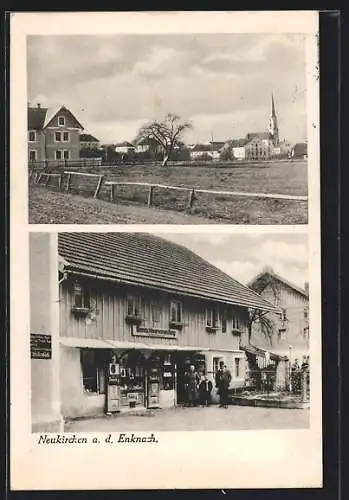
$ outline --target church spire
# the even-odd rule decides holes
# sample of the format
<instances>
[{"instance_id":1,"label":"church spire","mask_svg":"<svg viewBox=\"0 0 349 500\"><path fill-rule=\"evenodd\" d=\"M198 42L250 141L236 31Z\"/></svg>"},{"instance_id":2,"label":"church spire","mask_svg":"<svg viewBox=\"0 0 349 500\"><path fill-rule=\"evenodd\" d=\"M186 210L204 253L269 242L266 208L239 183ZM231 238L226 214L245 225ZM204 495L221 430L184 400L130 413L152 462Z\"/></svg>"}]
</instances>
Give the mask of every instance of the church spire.
<instances>
[{"instance_id":1,"label":"church spire","mask_svg":"<svg viewBox=\"0 0 349 500\"><path fill-rule=\"evenodd\" d=\"M277 147L279 146L279 137L278 122L275 107L274 97L272 92L271 99L271 113L269 123L269 132L271 136L274 146Z\"/></svg>"}]
</instances>

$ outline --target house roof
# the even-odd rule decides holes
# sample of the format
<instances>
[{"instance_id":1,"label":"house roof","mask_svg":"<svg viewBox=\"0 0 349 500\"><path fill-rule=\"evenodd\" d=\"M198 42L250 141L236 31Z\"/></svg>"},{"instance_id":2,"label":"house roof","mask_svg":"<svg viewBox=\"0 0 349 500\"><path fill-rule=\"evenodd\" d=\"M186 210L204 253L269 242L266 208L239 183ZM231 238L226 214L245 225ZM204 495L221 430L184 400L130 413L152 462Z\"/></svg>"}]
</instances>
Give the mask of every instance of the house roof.
<instances>
[{"instance_id":1,"label":"house roof","mask_svg":"<svg viewBox=\"0 0 349 500\"><path fill-rule=\"evenodd\" d=\"M80 128L83 129L83 127L70 110L61 104L60 106L50 107L43 107L39 106L35 107L28 107L27 114L28 130L41 130L45 128L51 121L56 115L59 112L63 109L69 112L73 117L76 121Z\"/></svg>"},{"instance_id":2,"label":"house roof","mask_svg":"<svg viewBox=\"0 0 349 500\"><path fill-rule=\"evenodd\" d=\"M134 148L134 145L127 141L123 141L123 142L116 143L115 146L116 147L127 147Z\"/></svg>"},{"instance_id":3,"label":"house roof","mask_svg":"<svg viewBox=\"0 0 349 500\"><path fill-rule=\"evenodd\" d=\"M252 133L248 133L246 136L246 138L247 142L251 141L251 140L256 138L263 139L270 139L270 133L268 132L256 132Z\"/></svg>"},{"instance_id":4,"label":"house roof","mask_svg":"<svg viewBox=\"0 0 349 500\"><path fill-rule=\"evenodd\" d=\"M169 292L196 297L212 301L276 312L277 308L271 303L200 257L185 247L152 235L140 233L59 233L58 238L59 255L69 263L66 269L79 273L91 275L95 277L110 279L123 283L159 289Z\"/></svg>"},{"instance_id":5,"label":"house roof","mask_svg":"<svg viewBox=\"0 0 349 500\"><path fill-rule=\"evenodd\" d=\"M305 290L290 282L284 278L277 274L272 270L265 270L257 275L249 284L250 288L254 288L259 285L257 284L260 282L267 276L270 276L284 285L289 288L290 288L300 294L306 298L308 298L308 294Z\"/></svg>"},{"instance_id":6,"label":"house roof","mask_svg":"<svg viewBox=\"0 0 349 500\"><path fill-rule=\"evenodd\" d=\"M305 155L307 154L307 144L305 143L296 143L293 147L292 149L294 153L294 154Z\"/></svg>"},{"instance_id":7,"label":"house roof","mask_svg":"<svg viewBox=\"0 0 349 500\"><path fill-rule=\"evenodd\" d=\"M90 134L80 134L80 142L99 142L99 140L97 138Z\"/></svg>"},{"instance_id":8,"label":"house roof","mask_svg":"<svg viewBox=\"0 0 349 500\"><path fill-rule=\"evenodd\" d=\"M211 152L212 150L212 146L209 144L196 144L192 149L191 147L191 151L202 152Z\"/></svg>"}]
</instances>

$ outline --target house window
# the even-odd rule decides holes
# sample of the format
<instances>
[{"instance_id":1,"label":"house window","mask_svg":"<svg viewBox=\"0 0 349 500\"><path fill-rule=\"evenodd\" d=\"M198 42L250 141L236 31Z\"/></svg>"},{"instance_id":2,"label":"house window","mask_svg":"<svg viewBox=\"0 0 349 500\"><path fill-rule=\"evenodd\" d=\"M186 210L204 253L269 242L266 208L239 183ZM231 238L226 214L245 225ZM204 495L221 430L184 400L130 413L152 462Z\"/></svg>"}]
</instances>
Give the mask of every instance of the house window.
<instances>
[{"instance_id":1,"label":"house window","mask_svg":"<svg viewBox=\"0 0 349 500\"><path fill-rule=\"evenodd\" d=\"M287 339L286 328L280 328L279 331L279 336L281 340L285 340Z\"/></svg>"},{"instance_id":2,"label":"house window","mask_svg":"<svg viewBox=\"0 0 349 500\"><path fill-rule=\"evenodd\" d=\"M70 151L68 150L63 150L63 156L64 160L69 160L70 158Z\"/></svg>"},{"instance_id":3,"label":"house window","mask_svg":"<svg viewBox=\"0 0 349 500\"><path fill-rule=\"evenodd\" d=\"M159 305L155 303L154 303L152 304L151 305L151 321L154 326L160 322L160 317L161 313Z\"/></svg>"},{"instance_id":4,"label":"house window","mask_svg":"<svg viewBox=\"0 0 349 500\"><path fill-rule=\"evenodd\" d=\"M89 294L80 283L76 282L73 285L73 300L72 304L74 309L89 309L90 307L90 298Z\"/></svg>"},{"instance_id":5,"label":"house window","mask_svg":"<svg viewBox=\"0 0 349 500\"><path fill-rule=\"evenodd\" d=\"M69 136L69 132L63 132L63 142L69 142L70 137Z\"/></svg>"},{"instance_id":6,"label":"house window","mask_svg":"<svg viewBox=\"0 0 349 500\"><path fill-rule=\"evenodd\" d=\"M58 125L61 126L65 126L65 117L63 116L59 116L58 119Z\"/></svg>"},{"instance_id":7,"label":"house window","mask_svg":"<svg viewBox=\"0 0 349 500\"><path fill-rule=\"evenodd\" d=\"M240 320L238 316L233 315L232 320L232 330L235 331L239 331L240 329Z\"/></svg>"},{"instance_id":8,"label":"house window","mask_svg":"<svg viewBox=\"0 0 349 500\"><path fill-rule=\"evenodd\" d=\"M281 322L283 323L285 322L287 318L286 315L286 309L283 308L281 314Z\"/></svg>"},{"instance_id":9,"label":"house window","mask_svg":"<svg viewBox=\"0 0 349 500\"><path fill-rule=\"evenodd\" d=\"M238 378L240 377L240 358L235 358L235 377Z\"/></svg>"},{"instance_id":10,"label":"house window","mask_svg":"<svg viewBox=\"0 0 349 500\"><path fill-rule=\"evenodd\" d=\"M82 376L83 389L85 393L101 394L105 393L105 372L103 366L103 360L97 352L90 349L81 349L80 354L80 360Z\"/></svg>"},{"instance_id":11,"label":"house window","mask_svg":"<svg viewBox=\"0 0 349 500\"><path fill-rule=\"evenodd\" d=\"M28 136L29 143L30 142L36 142L36 132L34 129L33 131L29 131Z\"/></svg>"},{"instance_id":12,"label":"house window","mask_svg":"<svg viewBox=\"0 0 349 500\"><path fill-rule=\"evenodd\" d=\"M227 314L225 310L222 313L221 321L221 325L222 333L226 333L227 331Z\"/></svg>"},{"instance_id":13,"label":"house window","mask_svg":"<svg viewBox=\"0 0 349 500\"><path fill-rule=\"evenodd\" d=\"M213 377L215 378L217 372L219 368L219 362L223 359L219 357L213 357Z\"/></svg>"},{"instance_id":14,"label":"house window","mask_svg":"<svg viewBox=\"0 0 349 500\"><path fill-rule=\"evenodd\" d=\"M32 161L36 161L37 159L37 151L35 150L30 150L29 153L29 160Z\"/></svg>"},{"instance_id":15,"label":"house window","mask_svg":"<svg viewBox=\"0 0 349 500\"><path fill-rule=\"evenodd\" d=\"M181 302L177 301L171 301L170 308L170 321L174 323L181 323L182 321L182 307Z\"/></svg>"},{"instance_id":16,"label":"house window","mask_svg":"<svg viewBox=\"0 0 349 500\"><path fill-rule=\"evenodd\" d=\"M304 320L308 320L309 316L309 313L308 308L304 308Z\"/></svg>"},{"instance_id":17,"label":"house window","mask_svg":"<svg viewBox=\"0 0 349 500\"><path fill-rule=\"evenodd\" d=\"M210 328L218 329L219 327L219 317L218 310L215 308L213 307L206 310L206 326Z\"/></svg>"},{"instance_id":18,"label":"house window","mask_svg":"<svg viewBox=\"0 0 349 500\"><path fill-rule=\"evenodd\" d=\"M57 160L61 160L62 158L62 151L60 150L56 150L55 153L55 159Z\"/></svg>"},{"instance_id":19,"label":"house window","mask_svg":"<svg viewBox=\"0 0 349 500\"><path fill-rule=\"evenodd\" d=\"M127 299L127 315L131 317L139 317L141 316L140 309L140 299L139 297L129 296Z\"/></svg>"},{"instance_id":20,"label":"house window","mask_svg":"<svg viewBox=\"0 0 349 500\"><path fill-rule=\"evenodd\" d=\"M57 131L55 133L55 142L61 142L62 138L62 136L61 132Z\"/></svg>"}]
</instances>

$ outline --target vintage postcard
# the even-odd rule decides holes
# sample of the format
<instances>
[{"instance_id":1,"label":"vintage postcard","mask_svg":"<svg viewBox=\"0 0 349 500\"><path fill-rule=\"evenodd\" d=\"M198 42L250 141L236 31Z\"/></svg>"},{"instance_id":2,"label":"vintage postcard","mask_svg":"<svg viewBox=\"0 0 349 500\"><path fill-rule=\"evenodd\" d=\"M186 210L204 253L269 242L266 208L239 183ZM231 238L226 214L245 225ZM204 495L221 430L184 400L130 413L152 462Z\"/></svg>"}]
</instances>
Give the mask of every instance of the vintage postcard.
<instances>
[{"instance_id":1,"label":"vintage postcard","mask_svg":"<svg viewBox=\"0 0 349 500\"><path fill-rule=\"evenodd\" d=\"M318 12L266 12L18 13L11 18L11 485L14 490L237 488L310 488L322 486L321 312Z\"/></svg>"}]
</instances>

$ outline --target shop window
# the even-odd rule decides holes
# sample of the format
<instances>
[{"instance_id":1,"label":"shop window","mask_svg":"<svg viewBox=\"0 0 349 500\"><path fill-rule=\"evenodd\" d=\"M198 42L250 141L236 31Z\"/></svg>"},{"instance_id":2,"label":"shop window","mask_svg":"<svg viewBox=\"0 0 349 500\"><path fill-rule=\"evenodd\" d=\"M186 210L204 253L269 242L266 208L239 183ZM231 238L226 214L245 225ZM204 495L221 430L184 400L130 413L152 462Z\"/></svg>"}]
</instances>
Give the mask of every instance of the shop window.
<instances>
[{"instance_id":1,"label":"shop window","mask_svg":"<svg viewBox=\"0 0 349 500\"><path fill-rule=\"evenodd\" d=\"M206 310L206 327L207 331L212 332L213 332L219 329L219 315L218 311L215 307L211 307Z\"/></svg>"},{"instance_id":2,"label":"shop window","mask_svg":"<svg viewBox=\"0 0 349 500\"><path fill-rule=\"evenodd\" d=\"M170 327L177 328L182 327L182 306L181 302L177 301L171 301L170 306Z\"/></svg>"},{"instance_id":3,"label":"shop window","mask_svg":"<svg viewBox=\"0 0 349 500\"><path fill-rule=\"evenodd\" d=\"M29 131L28 134L28 138L29 142L36 142L36 132L34 129L33 131Z\"/></svg>"},{"instance_id":4,"label":"shop window","mask_svg":"<svg viewBox=\"0 0 349 500\"><path fill-rule=\"evenodd\" d=\"M63 116L59 116L58 119L58 125L61 126L65 126L65 117Z\"/></svg>"},{"instance_id":5,"label":"shop window","mask_svg":"<svg viewBox=\"0 0 349 500\"><path fill-rule=\"evenodd\" d=\"M87 349L82 349L80 352L80 359L82 375L83 389L85 393L103 394L105 391L105 374L103 366L103 362L98 353L95 351Z\"/></svg>"},{"instance_id":6,"label":"shop window","mask_svg":"<svg viewBox=\"0 0 349 500\"><path fill-rule=\"evenodd\" d=\"M235 377L238 378L240 377L240 358L235 358Z\"/></svg>"},{"instance_id":7,"label":"shop window","mask_svg":"<svg viewBox=\"0 0 349 500\"><path fill-rule=\"evenodd\" d=\"M73 283L72 298L72 308L73 312L82 313L87 313L90 308L90 296L88 291L78 282Z\"/></svg>"}]
</instances>

